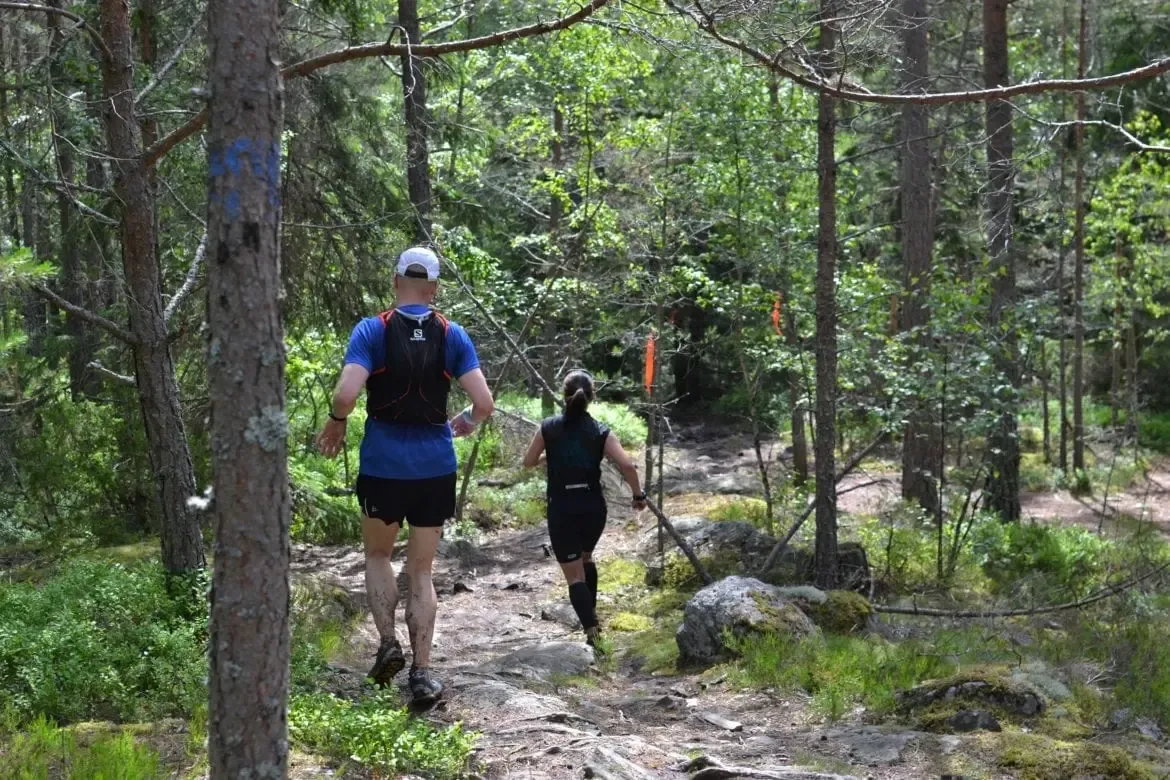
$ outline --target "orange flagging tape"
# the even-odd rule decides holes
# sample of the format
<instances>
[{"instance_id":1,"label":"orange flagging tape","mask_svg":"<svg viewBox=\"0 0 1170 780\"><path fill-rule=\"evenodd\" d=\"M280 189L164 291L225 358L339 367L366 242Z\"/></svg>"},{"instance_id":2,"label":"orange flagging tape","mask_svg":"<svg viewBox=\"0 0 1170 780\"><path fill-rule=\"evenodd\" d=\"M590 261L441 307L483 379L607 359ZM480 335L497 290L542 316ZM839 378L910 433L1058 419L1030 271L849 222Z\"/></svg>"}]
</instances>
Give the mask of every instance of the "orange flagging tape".
<instances>
[{"instance_id":1,"label":"orange flagging tape","mask_svg":"<svg viewBox=\"0 0 1170 780\"><path fill-rule=\"evenodd\" d=\"M645 352L644 385L647 394L651 393L655 379L656 335L655 331L651 330L647 340Z\"/></svg>"},{"instance_id":2,"label":"orange flagging tape","mask_svg":"<svg viewBox=\"0 0 1170 780\"><path fill-rule=\"evenodd\" d=\"M772 325L778 337L783 335L781 324L782 300L780 293L776 293L771 315Z\"/></svg>"}]
</instances>

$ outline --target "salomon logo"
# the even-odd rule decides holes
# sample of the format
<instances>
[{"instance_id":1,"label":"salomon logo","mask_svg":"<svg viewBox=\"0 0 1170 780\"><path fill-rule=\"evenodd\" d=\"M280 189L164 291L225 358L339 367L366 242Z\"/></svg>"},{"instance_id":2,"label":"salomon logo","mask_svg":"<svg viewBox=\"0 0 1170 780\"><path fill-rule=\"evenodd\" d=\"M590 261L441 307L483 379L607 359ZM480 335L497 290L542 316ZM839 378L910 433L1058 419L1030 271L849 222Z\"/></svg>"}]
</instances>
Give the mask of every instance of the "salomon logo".
<instances>
[{"instance_id":1,"label":"salomon logo","mask_svg":"<svg viewBox=\"0 0 1170 780\"><path fill-rule=\"evenodd\" d=\"M421 329L415 329L413 332L412 341L425 341L424 331Z\"/></svg>"}]
</instances>

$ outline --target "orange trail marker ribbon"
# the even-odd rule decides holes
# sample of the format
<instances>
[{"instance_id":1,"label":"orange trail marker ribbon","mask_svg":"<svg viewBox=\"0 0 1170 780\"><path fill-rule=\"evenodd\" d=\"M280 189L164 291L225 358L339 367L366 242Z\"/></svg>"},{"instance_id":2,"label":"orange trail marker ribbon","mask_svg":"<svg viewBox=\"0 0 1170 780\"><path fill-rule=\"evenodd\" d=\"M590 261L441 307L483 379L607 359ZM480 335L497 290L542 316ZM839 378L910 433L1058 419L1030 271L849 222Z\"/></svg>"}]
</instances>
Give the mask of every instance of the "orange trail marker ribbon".
<instances>
[{"instance_id":1,"label":"orange trail marker ribbon","mask_svg":"<svg viewBox=\"0 0 1170 780\"><path fill-rule=\"evenodd\" d=\"M655 331L651 330L646 343L645 354L644 377L644 387L647 394L651 394L655 379L656 347L657 336Z\"/></svg>"},{"instance_id":2,"label":"orange trail marker ribbon","mask_svg":"<svg viewBox=\"0 0 1170 780\"><path fill-rule=\"evenodd\" d=\"M771 319L774 330L778 336L783 336L781 324L782 300L780 293L776 293L774 303L771 314Z\"/></svg>"}]
</instances>

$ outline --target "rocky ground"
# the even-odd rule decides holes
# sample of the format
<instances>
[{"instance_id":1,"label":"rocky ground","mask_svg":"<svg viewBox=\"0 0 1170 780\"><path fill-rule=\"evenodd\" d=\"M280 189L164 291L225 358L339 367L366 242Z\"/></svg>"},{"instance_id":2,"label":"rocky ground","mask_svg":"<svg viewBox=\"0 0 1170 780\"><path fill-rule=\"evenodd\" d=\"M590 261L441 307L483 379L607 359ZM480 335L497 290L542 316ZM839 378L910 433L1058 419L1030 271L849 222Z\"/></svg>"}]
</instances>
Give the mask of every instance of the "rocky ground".
<instances>
[{"instance_id":1,"label":"rocky ground","mask_svg":"<svg viewBox=\"0 0 1170 780\"><path fill-rule=\"evenodd\" d=\"M618 780L737 777L818 778L849 777L887 780L946 776L965 766L973 777L1016 777L989 763L987 733L939 734L917 731L906 726L870 724L860 711L835 724L825 723L799 694L735 690L717 670L666 674L646 673L618 637L616 654L598 660L574 627L558 568L546 554L543 528L498 533L477 546L462 541L446 542L435 575L440 601L435 646L436 667L448 684L448 696L428 717L439 723L461 722L480 733L474 770L483 778L598 778ZM725 440L714 448L676 449L668 454L667 484L675 505L685 505L697 493L755 493L752 452ZM297 574L339 589L359 614L364 612L363 562L359 550L298 546L294 555ZM377 644L372 621L365 616L337 659L331 688L358 693ZM653 520L647 515L637 518L618 510L597 554L600 560L636 557L652 536ZM842 497L843 509L855 512L872 511L897 494L896 474L857 473L846 486L863 485ZM1154 760L1170 765L1155 733L1141 743ZM1052 509L1051 496L1027 507ZM615 609L603 594L599 612ZM1126 493L1121 501L1136 501L1141 497ZM1156 514L1166 507L1147 503ZM406 647L405 625L398 630Z\"/></svg>"}]
</instances>

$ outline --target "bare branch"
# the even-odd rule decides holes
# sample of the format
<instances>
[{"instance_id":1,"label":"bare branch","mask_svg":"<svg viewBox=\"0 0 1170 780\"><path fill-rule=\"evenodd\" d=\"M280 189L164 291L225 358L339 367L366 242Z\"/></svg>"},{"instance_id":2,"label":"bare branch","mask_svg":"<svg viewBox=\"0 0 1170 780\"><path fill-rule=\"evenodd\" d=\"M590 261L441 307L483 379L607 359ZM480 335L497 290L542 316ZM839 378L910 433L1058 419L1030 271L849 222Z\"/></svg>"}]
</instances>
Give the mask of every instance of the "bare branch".
<instances>
[{"instance_id":1,"label":"bare branch","mask_svg":"<svg viewBox=\"0 0 1170 780\"><path fill-rule=\"evenodd\" d=\"M127 344L134 345L137 341L133 334L111 321L87 309L78 306L66 300L42 284L32 284L30 289L63 310L104 330Z\"/></svg>"},{"instance_id":2,"label":"bare branch","mask_svg":"<svg viewBox=\"0 0 1170 780\"><path fill-rule=\"evenodd\" d=\"M173 53L157 72L151 80L138 94L135 98L136 103L144 101L147 96L156 89L168 73L178 61L195 34L202 25L204 20L204 14L201 13L184 35L176 47Z\"/></svg>"},{"instance_id":3,"label":"bare branch","mask_svg":"<svg viewBox=\"0 0 1170 780\"><path fill-rule=\"evenodd\" d=\"M87 364L87 367L95 371L107 379L116 383L131 386L136 386L136 380L131 376L120 374L106 368L99 361L93 361Z\"/></svg>"},{"instance_id":4,"label":"bare branch","mask_svg":"<svg viewBox=\"0 0 1170 780\"><path fill-rule=\"evenodd\" d=\"M195 256L182 285L166 306L164 312L164 323L169 323L178 308L194 289L197 279L199 270L204 260L209 235L205 231L196 249Z\"/></svg>"},{"instance_id":5,"label":"bare branch","mask_svg":"<svg viewBox=\"0 0 1170 780\"><path fill-rule=\"evenodd\" d=\"M1001 618L1039 615L1082 608L1124 592L1170 568L1170 561L1141 575L1114 586L1108 586L1085 598L1077 601L1037 608L1010 610L962 610L952 611L912 607L906 608L873 604L874 610L881 613L944 618Z\"/></svg>"},{"instance_id":6,"label":"bare branch","mask_svg":"<svg viewBox=\"0 0 1170 780\"><path fill-rule=\"evenodd\" d=\"M509 42L565 29L587 18L608 4L611 0L592 0L574 13L550 22L543 22L470 39L432 44L394 44L387 41L349 47L307 59L282 69L282 77L286 80L306 76L315 71L328 66L354 60L375 57L396 57L406 55L425 58L498 46ZM189 121L144 151L142 158L145 166L151 166L180 143L199 131L207 121L208 114L205 109Z\"/></svg>"},{"instance_id":7,"label":"bare branch","mask_svg":"<svg viewBox=\"0 0 1170 780\"><path fill-rule=\"evenodd\" d=\"M32 3L12 2L4 1L0 2L0 9L36 12L59 15L77 23L77 25L88 33L102 52L103 56L108 60L112 60L112 53L105 42L94 28L90 26L84 18L76 14L62 8Z\"/></svg>"},{"instance_id":8,"label":"bare branch","mask_svg":"<svg viewBox=\"0 0 1170 780\"><path fill-rule=\"evenodd\" d=\"M1060 122L1049 122L1032 117L1033 121L1050 128L1057 130L1067 127L1080 125L1085 126L1100 126L1113 130L1121 135L1141 152L1160 153L1170 153L1170 146L1149 144L1138 138L1124 126L1103 120L1066 121Z\"/></svg>"},{"instance_id":9,"label":"bare branch","mask_svg":"<svg viewBox=\"0 0 1170 780\"><path fill-rule=\"evenodd\" d=\"M78 211L106 225L115 226L120 222L94 209L75 197L72 192L72 188L85 189L92 192L101 192L83 185L70 184L44 176L32 163L24 158L4 140L0 139L0 149L13 159L34 176L39 184L57 193L65 195Z\"/></svg>"},{"instance_id":10,"label":"bare branch","mask_svg":"<svg viewBox=\"0 0 1170 780\"><path fill-rule=\"evenodd\" d=\"M727 35L719 30L713 17L682 7L674 0L665 0L668 6L690 19L702 30L716 40L748 56L769 70L802 86L843 100L866 103L940 105L944 104L989 102L1009 99L1017 96L1050 92L1078 92L1104 89L1149 79L1170 71L1170 58L1161 58L1141 67L1107 76L1081 79L1052 79L1032 81L1008 86L958 92L908 94L894 94L869 92L859 85L842 86L840 80L826 81L804 66L799 72L795 67L782 62L779 55L771 56L747 43Z\"/></svg>"}]
</instances>

